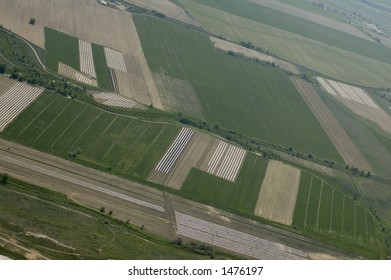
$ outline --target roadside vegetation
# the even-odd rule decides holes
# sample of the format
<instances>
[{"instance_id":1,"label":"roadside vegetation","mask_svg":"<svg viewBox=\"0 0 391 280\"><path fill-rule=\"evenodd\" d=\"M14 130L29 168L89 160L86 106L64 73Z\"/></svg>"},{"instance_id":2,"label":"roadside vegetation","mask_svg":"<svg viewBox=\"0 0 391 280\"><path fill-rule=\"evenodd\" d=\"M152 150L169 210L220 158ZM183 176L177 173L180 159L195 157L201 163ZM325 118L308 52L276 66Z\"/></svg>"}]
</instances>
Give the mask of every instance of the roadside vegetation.
<instances>
[{"instance_id":1,"label":"roadside vegetation","mask_svg":"<svg viewBox=\"0 0 391 280\"><path fill-rule=\"evenodd\" d=\"M117 220L110 214L86 208L74 203L64 195L10 178L8 184L0 186L0 253L15 259L31 258L36 259L172 259L188 259L233 258L227 255L217 252L208 246L198 243L188 243L181 240L169 241L150 234L141 228L133 226L124 221Z\"/></svg>"}]
</instances>

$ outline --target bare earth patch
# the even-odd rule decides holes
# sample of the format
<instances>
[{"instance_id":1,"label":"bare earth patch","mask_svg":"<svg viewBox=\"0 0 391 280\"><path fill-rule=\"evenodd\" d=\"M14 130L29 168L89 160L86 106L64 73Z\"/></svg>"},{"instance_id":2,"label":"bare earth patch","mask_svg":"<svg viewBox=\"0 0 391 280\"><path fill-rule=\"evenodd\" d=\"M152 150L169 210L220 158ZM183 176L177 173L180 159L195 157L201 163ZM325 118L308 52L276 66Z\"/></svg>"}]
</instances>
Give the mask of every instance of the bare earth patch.
<instances>
[{"instance_id":1,"label":"bare earth patch","mask_svg":"<svg viewBox=\"0 0 391 280\"><path fill-rule=\"evenodd\" d=\"M220 49L226 51L230 51L241 54L247 57L252 58L256 58L260 60L265 62L274 63L279 67L287 71L289 71L295 74L300 74L299 69L293 64L278 58L261 53L251 49L246 48L237 44L233 43L214 37L210 37L211 40L215 48Z\"/></svg>"},{"instance_id":2,"label":"bare earth patch","mask_svg":"<svg viewBox=\"0 0 391 280\"><path fill-rule=\"evenodd\" d=\"M135 26L130 13L106 7L98 4L96 0L53 0L49 1L45 0L32 0L28 1L20 0L2 0L0 6L0 22L5 28L10 29L17 34L43 49L45 48L44 27L46 26L78 38L87 42L91 42L97 44L122 52L125 56L130 55L138 64L141 70L137 76L132 73L126 77L132 83L136 83L140 80L144 80L144 86L140 94L148 95L151 102L144 104L149 105L152 103L155 108L161 109L162 107L158 93L147 64ZM28 22L31 17L36 19L35 25L30 25Z\"/></svg>"},{"instance_id":3,"label":"bare earth patch","mask_svg":"<svg viewBox=\"0 0 391 280\"><path fill-rule=\"evenodd\" d=\"M178 6L168 0L158 0L160 1L152 0L126 0L126 2L128 2L137 6L145 8L150 10L154 10L167 16L183 22L186 23L194 25L198 25L186 12L185 10Z\"/></svg>"},{"instance_id":4,"label":"bare earth patch","mask_svg":"<svg viewBox=\"0 0 391 280\"><path fill-rule=\"evenodd\" d=\"M372 171L371 167L364 157L350 138L324 103L311 84L304 81L291 78L292 81L301 95L330 139L346 163L364 170Z\"/></svg>"},{"instance_id":5,"label":"bare earth patch","mask_svg":"<svg viewBox=\"0 0 391 280\"><path fill-rule=\"evenodd\" d=\"M267 169L259 194L257 204L255 210L255 215L286 225L291 225L300 181L301 171L298 169L278 161L270 160Z\"/></svg>"},{"instance_id":6,"label":"bare earth patch","mask_svg":"<svg viewBox=\"0 0 391 280\"><path fill-rule=\"evenodd\" d=\"M250 1L263 6L280 11L281 12L312 22L349 34L368 40L373 41L373 39L355 27L349 24L339 21L308 11L277 1L273 0L250 0Z\"/></svg>"}]
</instances>

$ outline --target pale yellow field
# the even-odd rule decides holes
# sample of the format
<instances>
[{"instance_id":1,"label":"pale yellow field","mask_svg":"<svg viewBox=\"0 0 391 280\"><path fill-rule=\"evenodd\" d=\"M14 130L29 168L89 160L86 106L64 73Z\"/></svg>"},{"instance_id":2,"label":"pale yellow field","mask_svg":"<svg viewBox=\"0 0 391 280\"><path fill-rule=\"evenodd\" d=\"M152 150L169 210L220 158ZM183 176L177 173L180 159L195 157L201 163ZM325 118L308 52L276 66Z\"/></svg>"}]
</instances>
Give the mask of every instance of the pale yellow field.
<instances>
[{"instance_id":1,"label":"pale yellow field","mask_svg":"<svg viewBox=\"0 0 391 280\"><path fill-rule=\"evenodd\" d=\"M278 161L270 160L267 169L259 194L255 210L255 215L259 216L272 221L287 225L291 225L300 181L301 174L301 170Z\"/></svg>"},{"instance_id":2,"label":"pale yellow field","mask_svg":"<svg viewBox=\"0 0 391 280\"><path fill-rule=\"evenodd\" d=\"M74 80L90 85L95 86L97 86L97 81L78 71L60 62L58 66L58 72L59 74Z\"/></svg>"}]
</instances>

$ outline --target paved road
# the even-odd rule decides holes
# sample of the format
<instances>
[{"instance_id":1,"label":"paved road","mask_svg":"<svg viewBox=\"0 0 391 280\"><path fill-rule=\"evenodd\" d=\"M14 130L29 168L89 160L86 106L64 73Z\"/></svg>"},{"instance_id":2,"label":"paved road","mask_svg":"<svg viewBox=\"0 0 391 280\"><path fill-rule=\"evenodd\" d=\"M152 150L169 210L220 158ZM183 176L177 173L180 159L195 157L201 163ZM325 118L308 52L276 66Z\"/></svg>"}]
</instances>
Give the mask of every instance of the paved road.
<instances>
[{"instance_id":1,"label":"paved road","mask_svg":"<svg viewBox=\"0 0 391 280\"><path fill-rule=\"evenodd\" d=\"M242 233L246 236L251 235L266 242L281 244L281 248L294 248L302 251L304 256L309 257L312 253L328 255L338 258L353 258L343 254L336 249L288 231L266 225L205 205L174 195L128 180L84 166L13 143L0 139L0 172L6 172L17 178L67 195L76 202L91 208L99 209L103 206L108 210L112 210L116 218L141 226L153 233L172 240L178 237L175 213L180 213ZM267 247L263 250L270 250L276 246Z\"/></svg>"}]
</instances>

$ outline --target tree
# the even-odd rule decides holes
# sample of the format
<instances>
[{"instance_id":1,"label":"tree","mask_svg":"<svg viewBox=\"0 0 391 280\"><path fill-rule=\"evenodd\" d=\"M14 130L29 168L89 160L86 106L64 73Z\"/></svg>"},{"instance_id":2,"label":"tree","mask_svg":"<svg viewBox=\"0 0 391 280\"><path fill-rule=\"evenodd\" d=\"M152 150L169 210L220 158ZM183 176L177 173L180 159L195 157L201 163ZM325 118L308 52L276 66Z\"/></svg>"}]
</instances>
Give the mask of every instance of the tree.
<instances>
[{"instance_id":1,"label":"tree","mask_svg":"<svg viewBox=\"0 0 391 280\"><path fill-rule=\"evenodd\" d=\"M36 19L34 18L30 18L29 23L31 25L35 25L36 21Z\"/></svg>"},{"instance_id":2,"label":"tree","mask_svg":"<svg viewBox=\"0 0 391 280\"><path fill-rule=\"evenodd\" d=\"M6 69L6 65L2 64L0 64L0 74L1 74L5 73Z\"/></svg>"},{"instance_id":3,"label":"tree","mask_svg":"<svg viewBox=\"0 0 391 280\"><path fill-rule=\"evenodd\" d=\"M6 185L8 183L9 179L9 175L6 173L2 175L1 183L2 185Z\"/></svg>"},{"instance_id":4,"label":"tree","mask_svg":"<svg viewBox=\"0 0 391 280\"><path fill-rule=\"evenodd\" d=\"M370 178L371 174L370 170L369 172L368 170L366 177L369 178Z\"/></svg>"}]
</instances>

